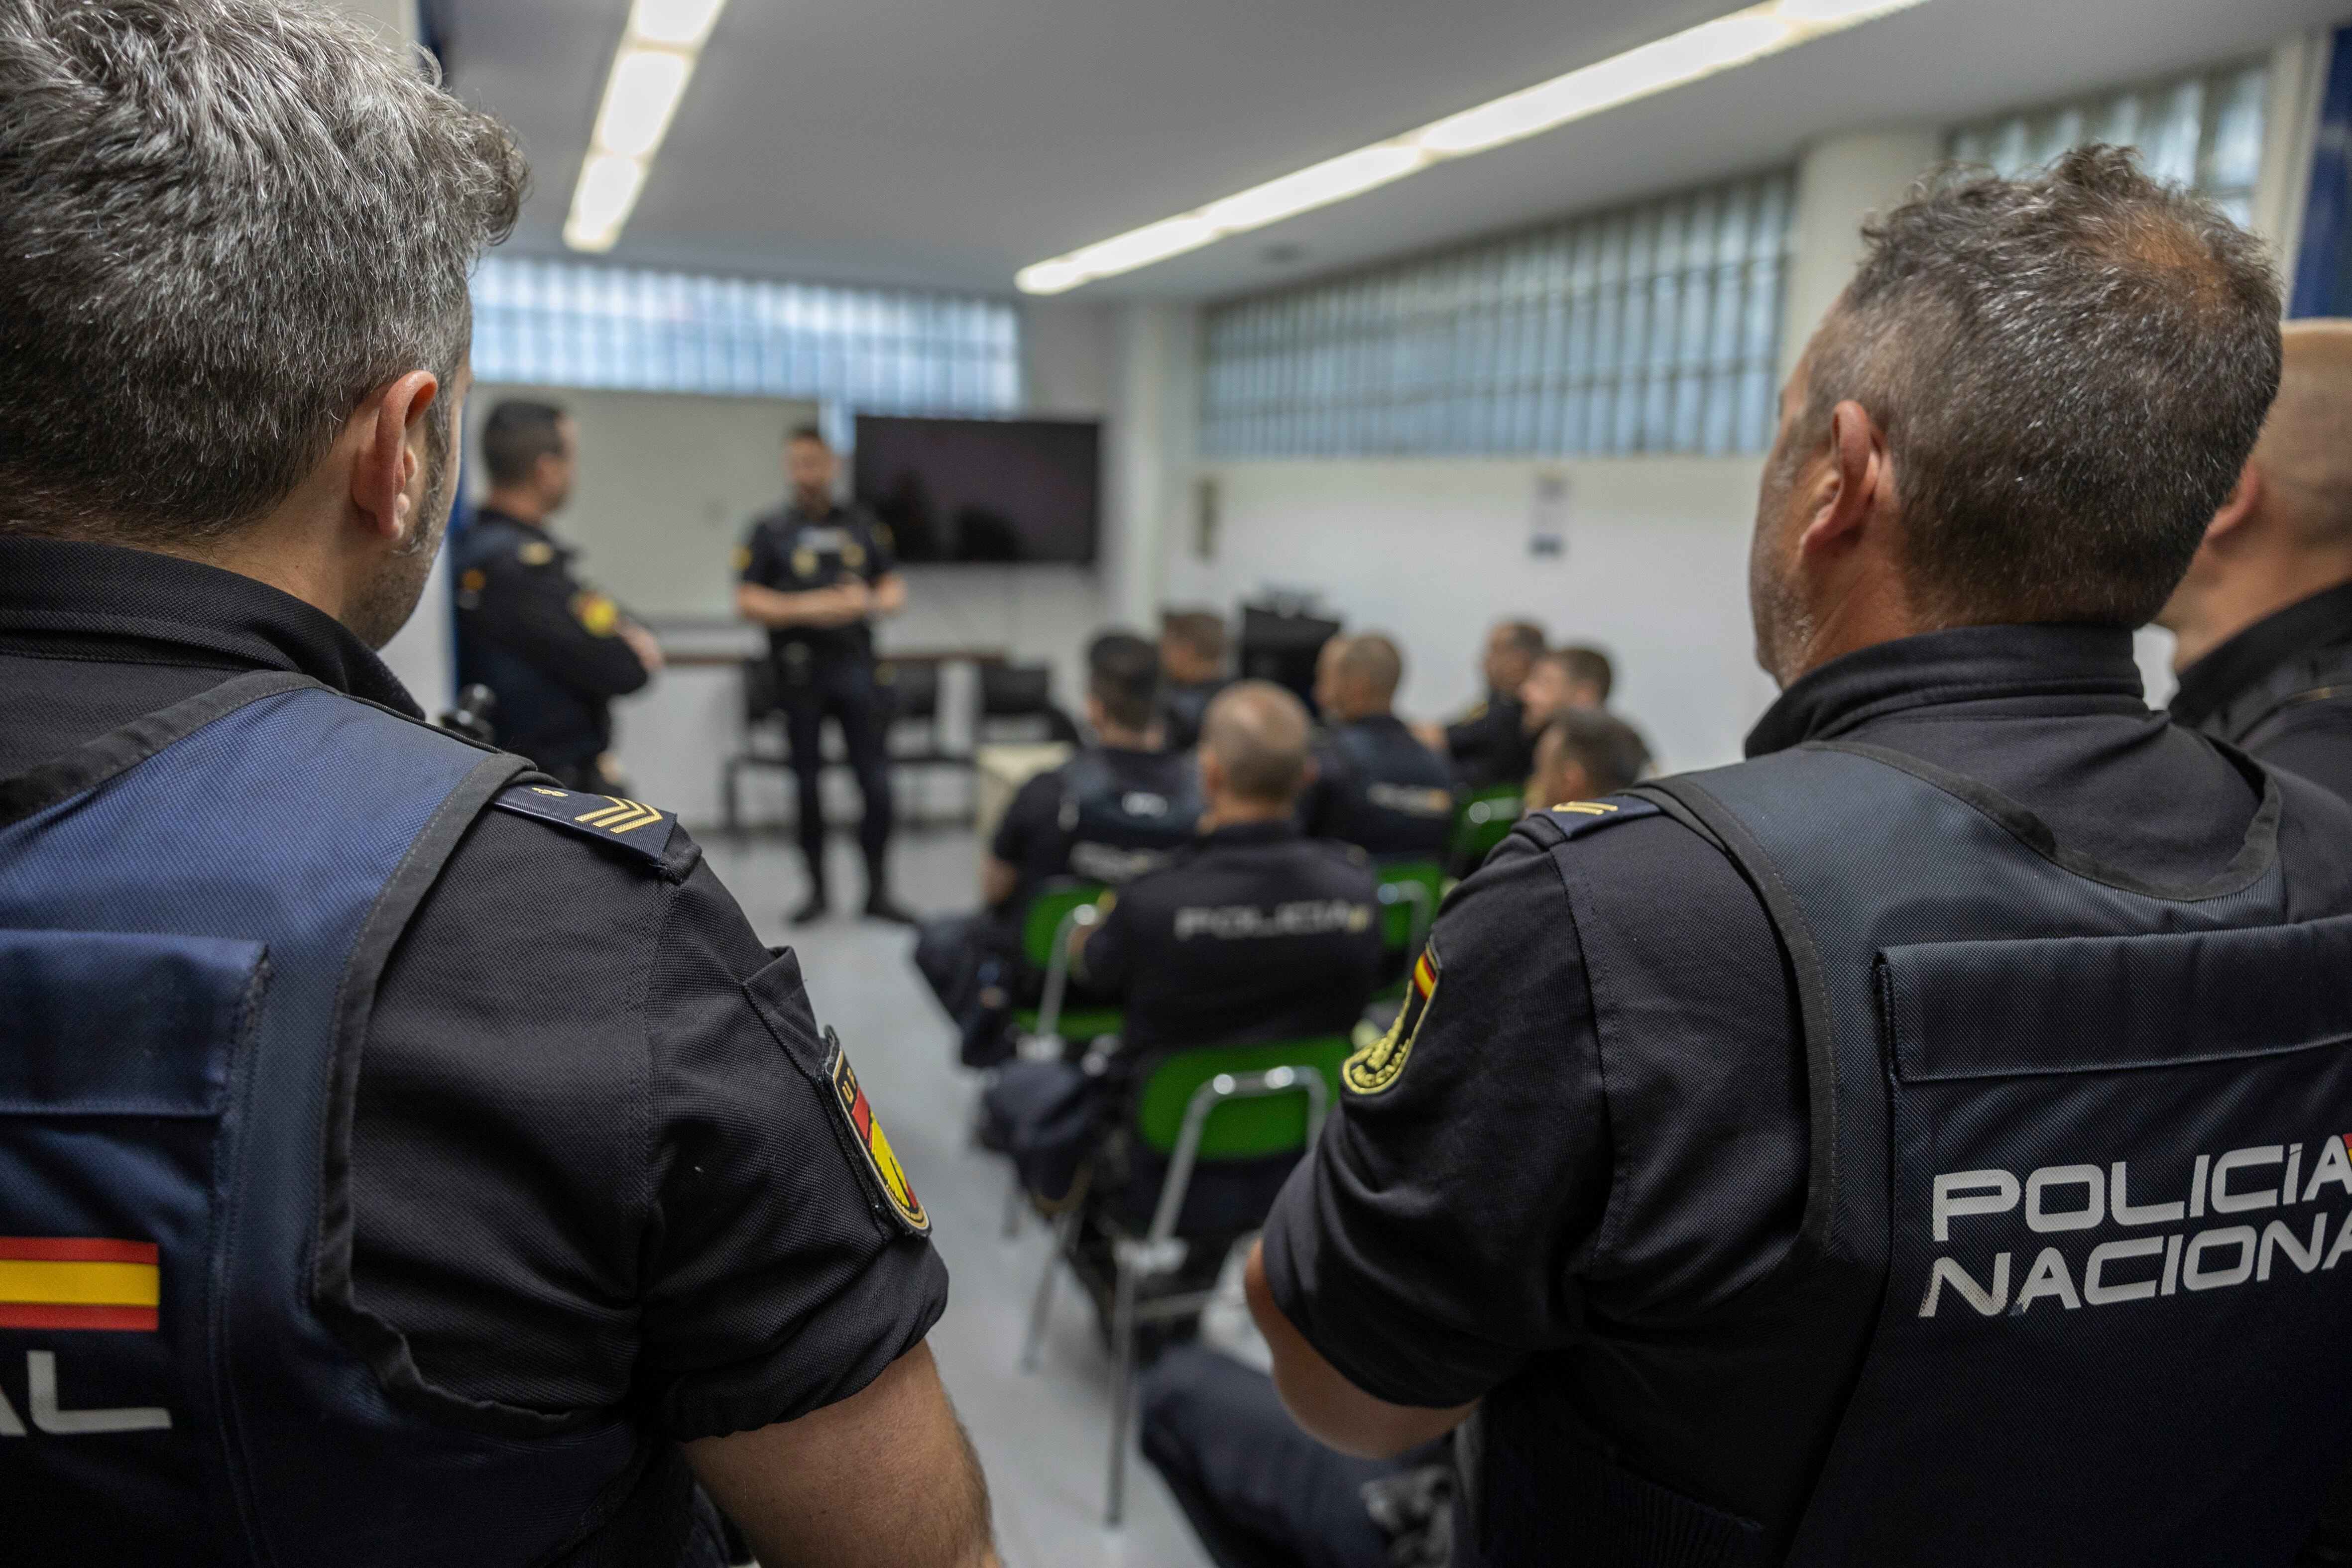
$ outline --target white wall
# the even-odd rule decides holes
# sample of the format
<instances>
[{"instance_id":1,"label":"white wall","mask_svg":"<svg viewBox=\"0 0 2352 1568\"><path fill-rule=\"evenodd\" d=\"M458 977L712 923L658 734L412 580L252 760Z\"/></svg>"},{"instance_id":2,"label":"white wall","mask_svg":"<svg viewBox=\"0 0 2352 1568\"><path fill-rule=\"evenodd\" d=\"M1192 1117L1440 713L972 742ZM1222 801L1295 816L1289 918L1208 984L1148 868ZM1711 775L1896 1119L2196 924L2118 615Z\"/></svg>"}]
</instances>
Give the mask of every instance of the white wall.
<instances>
[{"instance_id":1,"label":"white wall","mask_svg":"<svg viewBox=\"0 0 2352 1568\"><path fill-rule=\"evenodd\" d=\"M1609 651L1619 668L1618 707L1647 735L1663 765L1679 769L1737 759L1742 734L1773 693L1753 663L1744 568L1760 467L1759 460L1658 457L1545 463L1502 461L1256 462L1214 466L1222 518L1214 557L1201 561L1182 539L1165 558L1171 598L1229 607L1268 584L1313 587L1350 627L1394 634L1408 657L1399 710L1412 717L1444 716L1481 694L1475 666L1486 628L1498 618L1531 616L1557 641L1590 642ZM1529 552L1539 476L1564 476L1568 488L1564 554L1539 558Z\"/></svg>"}]
</instances>

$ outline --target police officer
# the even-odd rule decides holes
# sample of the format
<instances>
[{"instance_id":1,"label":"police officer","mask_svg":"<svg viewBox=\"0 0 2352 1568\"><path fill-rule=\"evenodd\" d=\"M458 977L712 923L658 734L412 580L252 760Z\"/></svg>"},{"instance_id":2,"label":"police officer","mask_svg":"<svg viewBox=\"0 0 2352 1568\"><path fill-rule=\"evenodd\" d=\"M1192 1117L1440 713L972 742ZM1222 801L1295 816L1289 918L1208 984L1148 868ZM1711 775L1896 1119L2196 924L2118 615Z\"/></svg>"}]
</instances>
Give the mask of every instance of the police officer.
<instances>
[{"instance_id":1,"label":"police officer","mask_svg":"<svg viewBox=\"0 0 2352 1568\"><path fill-rule=\"evenodd\" d=\"M1069 875L1115 885L1155 866L1191 840L1202 808L1192 758L1160 747L1157 652L1139 635L1114 632L1098 636L1088 647L1087 722L1096 738L1060 766L1024 781L998 824L982 868L982 910L925 922L914 961L962 1032L961 1057L967 1066L991 1066L1013 1051L1007 1030L1015 992L1034 995L1042 979L1022 957L1020 932L1028 900L1044 883Z\"/></svg>"},{"instance_id":2,"label":"police officer","mask_svg":"<svg viewBox=\"0 0 2352 1568\"><path fill-rule=\"evenodd\" d=\"M2284 325L2281 391L2240 482L2215 515L2189 570L2157 622L2176 634L2179 684L2170 711L2180 721L2352 798L2352 320L2296 320Z\"/></svg>"},{"instance_id":3,"label":"police officer","mask_svg":"<svg viewBox=\"0 0 2352 1568\"><path fill-rule=\"evenodd\" d=\"M839 505L834 497L838 461L816 426L801 426L788 433L783 465L792 497L783 507L757 520L739 558L738 613L768 629L798 789L797 828L810 882L809 896L791 918L799 925L819 918L828 910L821 780L823 725L828 715L837 723L864 806L858 838L866 866L866 915L906 924L915 920L890 897L886 862L894 809L886 746L887 703L877 679L870 621L903 610L906 595L889 530L859 504Z\"/></svg>"},{"instance_id":4,"label":"police officer","mask_svg":"<svg viewBox=\"0 0 2352 1568\"><path fill-rule=\"evenodd\" d=\"M548 521L570 498L576 469L576 434L570 416L552 403L510 400L496 405L482 427L480 450L491 483L472 526L454 546L459 681L489 686L498 703L490 715L497 740L572 788L603 791L625 788L610 751L612 698L641 689L664 663L654 634L627 618L610 596L572 573L577 550L552 538Z\"/></svg>"},{"instance_id":5,"label":"police officer","mask_svg":"<svg viewBox=\"0 0 2352 1568\"><path fill-rule=\"evenodd\" d=\"M1483 1549L1499 1562L2111 1564L2285 1562L2352 1447L2352 1271L2325 1266L2352 1249L2352 809L2317 787L2223 749L2145 709L2129 636L2164 603L2252 445L2278 378L2277 293L2256 241L2112 148L2089 148L2029 181L1944 177L1869 230L1867 257L1792 376L1762 486L1751 580L1760 660L1785 689L1748 737L1749 761L1533 817L1446 904L1398 1027L1346 1065L1341 1109L1273 1211L1248 1281L1286 1405L1312 1432L1358 1454L1399 1450L1466 1420Z\"/></svg>"},{"instance_id":6,"label":"police officer","mask_svg":"<svg viewBox=\"0 0 2352 1568\"><path fill-rule=\"evenodd\" d=\"M1318 654L1315 695L1330 730L1315 750L1316 775L1300 800L1300 823L1307 835L1352 844L1377 858L1428 858L1443 854L1450 834L1454 802L1446 763L1416 738L1391 710L1402 673L1402 659L1391 640L1377 632L1329 639Z\"/></svg>"},{"instance_id":7,"label":"police officer","mask_svg":"<svg viewBox=\"0 0 2352 1568\"><path fill-rule=\"evenodd\" d=\"M515 757L434 730L376 654L421 593L447 514L474 259L516 216L526 169L507 131L435 88L356 22L304 0L223 0L137 11L36 0L0 10L0 79L49 84L8 99L12 161L0 224L44 241L0 252L8 376L0 404L10 524L0 549L0 1480L8 1563L718 1563L717 1500L767 1559L968 1564L988 1559L985 1496L923 1343L947 1288L922 1210L839 1046L813 1019L794 957L767 950L668 812L569 789Z\"/></svg>"},{"instance_id":8,"label":"police officer","mask_svg":"<svg viewBox=\"0 0 2352 1568\"><path fill-rule=\"evenodd\" d=\"M1169 750L1189 752L1198 744L1202 718L1209 702L1228 684L1225 670L1227 634L1223 618L1206 611L1169 612L1163 616L1160 653L1163 682L1161 702L1163 732Z\"/></svg>"},{"instance_id":9,"label":"police officer","mask_svg":"<svg viewBox=\"0 0 2352 1568\"><path fill-rule=\"evenodd\" d=\"M1612 715L1593 709L1570 707L1559 714L1536 739L1533 768L1526 783L1525 802L1528 810L1540 812L1558 803L1581 800L1626 789L1639 780L1649 760L1647 747L1630 725Z\"/></svg>"},{"instance_id":10,"label":"police officer","mask_svg":"<svg viewBox=\"0 0 2352 1568\"><path fill-rule=\"evenodd\" d=\"M1450 759L1455 783L1467 789L1524 780L1531 764L1531 736L1525 730L1518 691L1545 646L1545 632L1534 622L1520 620L1498 622L1490 632L1479 665L1487 694L1452 724L1426 726L1416 731L1423 743Z\"/></svg>"},{"instance_id":11,"label":"police officer","mask_svg":"<svg viewBox=\"0 0 2352 1568\"><path fill-rule=\"evenodd\" d=\"M1164 748L1157 704L1159 683L1158 654L1150 643L1130 633L1114 632L1098 636L1087 648L1088 683L1086 716L1096 739L1060 766L1027 780L1013 799L996 830L983 870L983 897L1014 917L1041 883L1063 875L1118 885L1155 866L1192 841L1202 809L1193 758Z\"/></svg>"},{"instance_id":12,"label":"police officer","mask_svg":"<svg viewBox=\"0 0 2352 1568\"><path fill-rule=\"evenodd\" d=\"M1203 809L1195 842L1116 890L1098 925L1074 933L1074 973L1092 992L1119 1000L1126 1022L1117 1055L1086 1092L1100 1103L1114 1103L1156 1058L1172 1050L1254 1040L1287 1040L1347 1031L1361 1014L1373 989L1381 947L1373 878L1359 850L1304 839L1293 813L1308 768L1308 726L1303 704L1270 682L1244 681L1228 687L1208 708L1197 759ZM1062 1102L1078 1086L1078 1064L1018 1063L990 1093L997 1122L1018 1129L1038 1125L1026 1108ZM1230 1217L1236 1230L1256 1223L1280 1172L1202 1167L1187 1214ZM1012 1152L1028 1168L1072 1169L1060 1151L1039 1148L1016 1129ZM1160 1173L1155 1164L1132 1172L1128 1207L1148 1216ZM1056 1137L1087 1123L1066 1113L1054 1124Z\"/></svg>"}]
</instances>

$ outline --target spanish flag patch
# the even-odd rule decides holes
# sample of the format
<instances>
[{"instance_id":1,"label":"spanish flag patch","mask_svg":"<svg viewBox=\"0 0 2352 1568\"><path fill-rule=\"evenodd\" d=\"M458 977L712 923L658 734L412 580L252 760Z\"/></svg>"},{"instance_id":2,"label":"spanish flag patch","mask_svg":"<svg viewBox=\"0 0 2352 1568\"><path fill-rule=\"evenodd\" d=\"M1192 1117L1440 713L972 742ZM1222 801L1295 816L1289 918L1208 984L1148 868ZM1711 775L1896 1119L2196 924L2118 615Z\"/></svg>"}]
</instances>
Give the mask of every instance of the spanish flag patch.
<instances>
[{"instance_id":1,"label":"spanish flag patch","mask_svg":"<svg viewBox=\"0 0 2352 1568\"><path fill-rule=\"evenodd\" d=\"M836 1035L829 1027L824 1032L830 1052L824 1071L835 1105L841 1113L870 1173L897 1221L911 1234L927 1235L930 1229L930 1219L893 1152Z\"/></svg>"},{"instance_id":2,"label":"spanish flag patch","mask_svg":"<svg viewBox=\"0 0 2352 1568\"><path fill-rule=\"evenodd\" d=\"M1359 1095L1374 1095L1391 1086L1403 1071L1439 982L1442 967L1433 942L1425 947L1414 965L1399 1014L1386 1035L1355 1051L1343 1064L1340 1076L1345 1088Z\"/></svg>"},{"instance_id":3,"label":"spanish flag patch","mask_svg":"<svg viewBox=\"0 0 2352 1568\"><path fill-rule=\"evenodd\" d=\"M150 1242L106 1239L0 1237L0 1328L156 1332L159 1326L160 1260L158 1246Z\"/></svg>"}]
</instances>

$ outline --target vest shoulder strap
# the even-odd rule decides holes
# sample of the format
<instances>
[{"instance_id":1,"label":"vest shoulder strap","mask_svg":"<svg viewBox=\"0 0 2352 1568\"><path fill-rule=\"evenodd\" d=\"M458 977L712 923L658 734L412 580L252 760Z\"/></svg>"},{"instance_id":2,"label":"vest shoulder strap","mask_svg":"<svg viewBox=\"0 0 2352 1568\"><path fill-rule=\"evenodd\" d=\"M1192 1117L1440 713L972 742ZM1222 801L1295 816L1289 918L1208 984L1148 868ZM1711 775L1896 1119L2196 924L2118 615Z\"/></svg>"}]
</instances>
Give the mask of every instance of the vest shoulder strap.
<instances>
[{"instance_id":1,"label":"vest shoulder strap","mask_svg":"<svg viewBox=\"0 0 2352 1568\"><path fill-rule=\"evenodd\" d=\"M676 823L671 816L653 807L627 799L563 789L551 783L523 783L503 789L492 803L500 810L545 821L560 829L621 850L674 881L681 880L697 857L686 857L683 865L674 864L669 852Z\"/></svg>"},{"instance_id":2,"label":"vest shoulder strap","mask_svg":"<svg viewBox=\"0 0 2352 1568\"><path fill-rule=\"evenodd\" d=\"M1576 839L1622 822L1664 814L1662 808L1653 801L1629 795L1617 795L1598 800L1565 802L1523 818L1523 829L1546 848L1557 847Z\"/></svg>"}]
</instances>

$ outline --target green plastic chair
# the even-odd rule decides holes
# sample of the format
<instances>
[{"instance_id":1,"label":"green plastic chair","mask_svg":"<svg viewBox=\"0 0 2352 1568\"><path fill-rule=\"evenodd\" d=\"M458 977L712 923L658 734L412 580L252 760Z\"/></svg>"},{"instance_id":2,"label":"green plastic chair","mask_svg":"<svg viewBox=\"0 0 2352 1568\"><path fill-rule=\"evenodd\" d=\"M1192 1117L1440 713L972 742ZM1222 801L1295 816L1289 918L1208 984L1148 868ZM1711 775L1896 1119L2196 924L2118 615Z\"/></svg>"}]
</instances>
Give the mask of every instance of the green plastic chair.
<instances>
[{"instance_id":1,"label":"green plastic chair","mask_svg":"<svg viewBox=\"0 0 2352 1568\"><path fill-rule=\"evenodd\" d=\"M1021 945L1028 960L1045 973L1039 1007L1016 1009L1013 1020L1019 1033L1035 1039L1054 1038L1084 1041L1121 1032L1124 1014L1116 1008L1096 1007L1064 1009L1069 977L1069 938L1072 932L1090 919L1107 887L1097 883L1057 879L1044 885L1033 896L1024 919Z\"/></svg>"},{"instance_id":2,"label":"green plastic chair","mask_svg":"<svg viewBox=\"0 0 2352 1568\"><path fill-rule=\"evenodd\" d=\"M1453 863L1466 872L1481 863L1488 853L1507 837L1522 814L1524 807L1524 785L1498 784L1471 791L1457 802L1449 852Z\"/></svg>"},{"instance_id":3,"label":"green plastic chair","mask_svg":"<svg viewBox=\"0 0 2352 1568\"><path fill-rule=\"evenodd\" d=\"M1399 860L1377 862L1374 868L1378 880L1377 896L1382 906L1383 945L1391 952L1417 951L1425 938L1444 889L1445 869L1435 860Z\"/></svg>"},{"instance_id":4,"label":"green plastic chair","mask_svg":"<svg viewBox=\"0 0 2352 1568\"><path fill-rule=\"evenodd\" d=\"M1116 1271L1113 1324L1114 1385L1106 1523L1116 1528L1122 1517L1125 1465L1132 1421L1137 1325L1196 1315L1214 1291L1184 1291L1137 1301L1139 1282L1177 1268L1184 1253L1179 1225L1193 1173L1201 1164L1252 1160L1311 1149L1338 1092L1339 1068L1355 1047L1346 1035L1293 1040L1188 1049L1171 1052L1152 1069L1136 1098L1133 1127L1140 1143L1171 1160L1152 1220L1140 1234L1105 1213L1093 1220L1110 1232ZM1037 1366L1058 1271L1076 1242L1086 1210L1075 1207L1064 1217L1034 1301L1021 1363L1025 1372Z\"/></svg>"}]
</instances>

